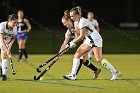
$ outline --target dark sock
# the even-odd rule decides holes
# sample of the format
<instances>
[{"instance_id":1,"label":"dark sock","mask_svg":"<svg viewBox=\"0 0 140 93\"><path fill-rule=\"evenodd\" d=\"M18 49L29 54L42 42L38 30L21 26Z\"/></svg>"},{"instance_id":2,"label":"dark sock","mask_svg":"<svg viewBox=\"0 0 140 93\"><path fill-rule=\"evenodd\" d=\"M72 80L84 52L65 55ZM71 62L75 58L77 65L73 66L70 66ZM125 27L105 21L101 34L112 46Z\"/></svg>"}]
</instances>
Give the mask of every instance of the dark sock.
<instances>
[{"instance_id":1,"label":"dark sock","mask_svg":"<svg viewBox=\"0 0 140 93\"><path fill-rule=\"evenodd\" d=\"M23 51L23 49L19 49L19 59L22 59Z\"/></svg>"},{"instance_id":2,"label":"dark sock","mask_svg":"<svg viewBox=\"0 0 140 93\"><path fill-rule=\"evenodd\" d=\"M25 58L28 58L28 55L26 49L23 49L23 51Z\"/></svg>"},{"instance_id":3,"label":"dark sock","mask_svg":"<svg viewBox=\"0 0 140 93\"><path fill-rule=\"evenodd\" d=\"M83 61L83 59L80 59L80 63L78 68L76 74L77 75L82 65Z\"/></svg>"},{"instance_id":4,"label":"dark sock","mask_svg":"<svg viewBox=\"0 0 140 93\"><path fill-rule=\"evenodd\" d=\"M94 71L97 71L97 69L92 63L87 60L86 61L84 64L84 65Z\"/></svg>"}]
</instances>

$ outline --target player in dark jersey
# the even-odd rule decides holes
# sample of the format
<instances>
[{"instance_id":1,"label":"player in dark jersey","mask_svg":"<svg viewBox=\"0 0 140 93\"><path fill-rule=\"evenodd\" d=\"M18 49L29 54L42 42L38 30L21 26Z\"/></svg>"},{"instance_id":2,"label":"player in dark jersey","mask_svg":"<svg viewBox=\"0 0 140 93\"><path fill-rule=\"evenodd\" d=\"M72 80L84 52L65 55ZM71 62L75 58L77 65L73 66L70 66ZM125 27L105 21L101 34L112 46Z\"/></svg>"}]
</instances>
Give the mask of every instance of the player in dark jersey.
<instances>
[{"instance_id":1,"label":"player in dark jersey","mask_svg":"<svg viewBox=\"0 0 140 93\"><path fill-rule=\"evenodd\" d=\"M22 57L23 53L25 57L25 62L29 61L28 60L28 56L27 51L25 46L28 35L29 31L30 33L31 27L31 26L28 20L29 19L24 18L24 14L23 10L19 10L17 16L18 14L18 22L17 26L18 30L16 31L18 31L17 35L17 39L19 47L19 55L18 62L22 62Z\"/></svg>"}]
</instances>

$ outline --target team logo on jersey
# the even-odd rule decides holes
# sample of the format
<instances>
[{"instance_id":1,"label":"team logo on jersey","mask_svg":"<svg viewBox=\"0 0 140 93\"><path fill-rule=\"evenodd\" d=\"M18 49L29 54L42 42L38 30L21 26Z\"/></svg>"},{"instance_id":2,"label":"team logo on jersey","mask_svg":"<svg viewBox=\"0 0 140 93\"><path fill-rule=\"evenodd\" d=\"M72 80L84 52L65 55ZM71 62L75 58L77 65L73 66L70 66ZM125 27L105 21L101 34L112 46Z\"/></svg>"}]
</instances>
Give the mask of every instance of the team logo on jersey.
<instances>
[{"instance_id":1,"label":"team logo on jersey","mask_svg":"<svg viewBox=\"0 0 140 93\"><path fill-rule=\"evenodd\" d=\"M5 37L14 37L15 35L14 34L6 33L5 32L3 33Z\"/></svg>"}]
</instances>

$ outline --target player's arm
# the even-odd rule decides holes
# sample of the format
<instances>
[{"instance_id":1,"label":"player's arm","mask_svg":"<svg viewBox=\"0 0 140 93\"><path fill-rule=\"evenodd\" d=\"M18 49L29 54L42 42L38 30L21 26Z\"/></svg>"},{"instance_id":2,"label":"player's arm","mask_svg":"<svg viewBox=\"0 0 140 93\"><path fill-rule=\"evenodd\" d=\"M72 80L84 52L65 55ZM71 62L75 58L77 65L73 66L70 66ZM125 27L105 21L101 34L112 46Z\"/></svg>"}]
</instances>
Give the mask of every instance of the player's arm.
<instances>
[{"instance_id":1,"label":"player's arm","mask_svg":"<svg viewBox=\"0 0 140 93\"><path fill-rule=\"evenodd\" d=\"M99 26L96 26L96 30L99 32L100 29Z\"/></svg>"},{"instance_id":2,"label":"player's arm","mask_svg":"<svg viewBox=\"0 0 140 93\"><path fill-rule=\"evenodd\" d=\"M6 48L8 51L8 46L7 48L6 44L4 40L4 36L3 33L0 33L0 40L2 44L2 46Z\"/></svg>"},{"instance_id":3,"label":"player's arm","mask_svg":"<svg viewBox=\"0 0 140 93\"><path fill-rule=\"evenodd\" d=\"M16 36L14 36L11 41L9 45L9 49L10 51L16 38Z\"/></svg>"},{"instance_id":4,"label":"player's arm","mask_svg":"<svg viewBox=\"0 0 140 93\"><path fill-rule=\"evenodd\" d=\"M68 43L71 36L71 33L67 31L65 34L65 39L62 45L61 46L60 51L64 50L67 44Z\"/></svg>"},{"instance_id":5,"label":"player's arm","mask_svg":"<svg viewBox=\"0 0 140 93\"><path fill-rule=\"evenodd\" d=\"M95 27L98 32L100 31L99 24L96 19L96 26Z\"/></svg>"},{"instance_id":6,"label":"player's arm","mask_svg":"<svg viewBox=\"0 0 140 93\"><path fill-rule=\"evenodd\" d=\"M81 31L78 29L78 22L74 22L74 33L75 33L75 39L72 42L75 43L75 44L83 39L84 35L83 31ZM83 28L81 30L85 28ZM78 32L78 30L80 31ZM80 32L80 33L79 32Z\"/></svg>"},{"instance_id":7,"label":"player's arm","mask_svg":"<svg viewBox=\"0 0 140 93\"><path fill-rule=\"evenodd\" d=\"M29 19L24 19L24 21L27 27L27 32L30 32L31 28L31 26L28 20Z\"/></svg>"},{"instance_id":8,"label":"player's arm","mask_svg":"<svg viewBox=\"0 0 140 93\"><path fill-rule=\"evenodd\" d=\"M78 38L75 38L72 42L76 44L77 43L83 39L85 34L86 28L81 28L80 30L80 34L76 37Z\"/></svg>"},{"instance_id":9,"label":"player's arm","mask_svg":"<svg viewBox=\"0 0 140 93\"><path fill-rule=\"evenodd\" d=\"M74 28L70 30L74 33L76 39L79 35L78 30Z\"/></svg>"}]
</instances>

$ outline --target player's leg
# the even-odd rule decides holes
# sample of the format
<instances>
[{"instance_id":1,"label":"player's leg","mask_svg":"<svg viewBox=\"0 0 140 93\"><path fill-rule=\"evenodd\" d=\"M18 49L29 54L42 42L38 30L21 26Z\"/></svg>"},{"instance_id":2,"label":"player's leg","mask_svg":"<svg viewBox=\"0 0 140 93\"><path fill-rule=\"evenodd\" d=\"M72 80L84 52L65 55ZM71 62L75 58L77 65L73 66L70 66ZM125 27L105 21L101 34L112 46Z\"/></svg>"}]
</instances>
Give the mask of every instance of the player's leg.
<instances>
[{"instance_id":1,"label":"player's leg","mask_svg":"<svg viewBox=\"0 0 140 93\"><path fill-rule=\"evenodd\" d=\"M71 73L72 74L66 75L63 77L70 80L76 80L77 78L76 77L76 73L78 69L80 62L80 57L86 53L92 48L86 44L82 44L77 50L75 54L74 55L72 68Z\"/></svg>"},{"instance_id":2,"label":"player's leg","mask_svg":"<svg viewBox=\"0 0 140 93\"><path fill-rule=\"evenodd\" d=\"M16 36L18 44L18 50L19 48L18 53L19 53L18 62L22 62L22 58L23 52L22 45L23 47L22 42L24 33L22 32L17 32L17 38Z\"/></svg>"},{"instance_id":3,"label":"player's leg","mask_svg":"<svg viewBox=\"0 0 140 93\"><path fill-rule=\"evenodd\" d=\"M5 47L2 47L1 50L1 55L2 65L1 63L2 67L2 80L7 80L7 77L8 65L7 52Z\"/></svg>"},{"instance_id":4,"label":"player's leg","mask_svg":"<svg viewBox=\"0 0 140 93\"><path fill-rule=\"evenodd\" d=\"M107 70L111 72L113 76L110 80L114 80L118 78L120 74L120 72L119 72L112 66L110 62L105 59L102 58L102 47L94 47L94 53L95 59L103 65Z\"/></svg>"},{"instance_id":5,"label":"player's leg","mask_svg":"<svg viewBox=\"0 0 140 93\"><path fill-rule=\"evenodd\" d=\"M87 67L96 72L97 72L98 68L95 67L90 61L86 59L86 55L88 54L86 54L81 57L80 58L80 63L78 69L76 73L76 76L78 74L80 69L83 63L86 67Z\"/></svg>"},{"instance_id":6,"label":"player's leg","mask_svg":"<svg viewBox=\"0 0 140 93\"><path fill-rule=\"evenodd\" d=\"M23 47L23 42L22 44L23 40L18 40L19 52L18 50L19 53L18 62L22 62L23 50L22 45Z\"/></svg>"},{"instance_id":7,"label":"player's leg","mask_svg":"<svg viewBox=\"0 0 140 93\"><path fill-rule=\"evenodd\" d=\"M2 62L0 62L0 78L2 75Z\"/></svg>"},{"instance_id":8,"label":"player's leg","mask_svg":"<svg viewBox=\"0 0 140 93\"><path fill-rule=\"evenodd\" d=\"M2 77L2 62L0 60L0 77ZM0 58L1 56L1 51L2 45L0 45Z\"/></svg>"},{"instance_id":9,"label":"player's leg","mask_svg":"<svg viewBox=\"0 0 140 93\"><path fill-rule=\"evenodd\" d=\"M88 58L91 62L93 54L93 50L92 49L88 52L87 56L88 54Z\"/></svg>"},{"instance_id":10,"label":"player's leg","mask_svg":"<svg viewBox=\"0 0 140 93\"><path fill-rule=\"evenodd\" d=\"M83 57L80 58L80 63L76 73L77 76L82 66L83 62Z\"/></svg>"},{"instance_id":11,"label":"player's leg","mask_svg":"<svg viewBox=\"0 0 140 93\"><path fill-rule=\"evenodd\" d=\"M22 45L23 49L22 47L23 51L23 53L25 57L25 62L28 62L28 56L26 48L25 44L26 46L26 40L24 40L22 41L23 45L22 43L23 47Z\"/></svg>"},{"instance_id":12,"label":"player's leg","mask_svg":"<svg viewBox=\"0 0 140 93\"><path fill-rule=\"evenodd\" d=\"M99 74L100 74L101 70L102 69L98 68L92 64L89 60L86 59L86 55L87 55L86 53L83 57L83 62L84 66L85 66L90 69L94 72L94 76L93 79L97 79Z\"/></svg>"}]
</instances>

